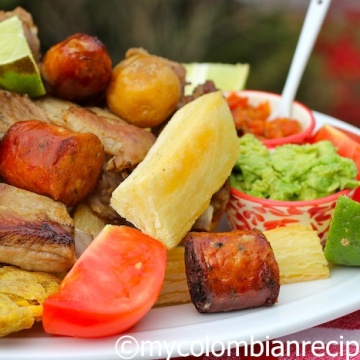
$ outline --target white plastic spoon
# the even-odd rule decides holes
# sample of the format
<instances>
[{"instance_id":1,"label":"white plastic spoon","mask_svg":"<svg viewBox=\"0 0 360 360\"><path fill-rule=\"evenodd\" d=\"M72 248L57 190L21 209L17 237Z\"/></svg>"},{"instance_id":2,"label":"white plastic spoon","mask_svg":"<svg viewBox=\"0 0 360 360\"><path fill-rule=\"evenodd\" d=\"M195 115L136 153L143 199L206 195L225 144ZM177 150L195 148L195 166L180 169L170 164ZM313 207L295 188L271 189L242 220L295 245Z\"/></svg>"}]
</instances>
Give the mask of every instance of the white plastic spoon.
<instances>
[{"instance_id":1,"label":"white plastic spoon","mask_svg":"<svg viewBox=\"0 0 360 360\"><path fill-rule=\"evenodd\" d=\"M280 103L270 116L269 119L273 119L277 117L291 117L291 112L292 106L300 81L316 40L326 14L330 4L331 0L311 0L306 15L300 35L294 55L281 97Z\"/></svg>"}]
</instances>

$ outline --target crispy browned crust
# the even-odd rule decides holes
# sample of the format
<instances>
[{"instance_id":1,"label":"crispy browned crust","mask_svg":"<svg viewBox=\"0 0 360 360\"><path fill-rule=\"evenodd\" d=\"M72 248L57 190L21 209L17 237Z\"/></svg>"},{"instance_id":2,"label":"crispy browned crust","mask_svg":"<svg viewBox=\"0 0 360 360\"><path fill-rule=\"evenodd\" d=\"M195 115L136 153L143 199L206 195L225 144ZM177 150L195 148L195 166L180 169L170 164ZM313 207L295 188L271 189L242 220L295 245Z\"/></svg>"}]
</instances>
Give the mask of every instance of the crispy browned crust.
<instances>
[{"instance_id":1,"label":"crispy browned crust","mask_svg":"<svg viewBox=\"0 0 360 360\"><path fill-rule=\"evenodd\" d=\"M39 120L47 123L51 123L79 133L93 133L100 139L104 147L105 152L110 155L106 167L108 171L113 171L120 172L135 167L138 163L142 161L150 148L154 143L156 139L154 135L149 131L129 124L112 113L104 109L94 107L90 108L85 108L71 102L51 97L46 97L33 101L26 95L22 95L0 89L0 136L4 134L12 125L19 121L30 120Z\"/></svg>"},{"instance_id":2,"label":"crispy browned crust","mask_svg":"<svg viewBox=\"0 0 360 360\"><path fill-rule=\"evenodd\" d=\"M257 230L245 230L225 233L202 233L190 232L185 238L185 260L186 272L189 290L192 301L199 312L219 312L273 305L277 301L280 289L279 268L270 245L263 233Z\"/></svg>"},{"instance_id":3,"label":"crispy browned crust","mask_svg":"<svg viewBox=\"0 0 360 360\"><path fill-rule=\"evenodd\" d=\"M39 194L48 196L69 206L74 205L94 190L101 171L104 159L104 152L102 142L92 133L77 133L61 127L34 120L15 123L5 134L0 145L0 174L7 183Z\"/></svg>"},{"instance_id":4,"label":"crispy browned crust","mask_svg":"<svg viewBox=\"0 0 360 360\"><path fill-rule=\"evenodd\" d=\"M107 164L107 170L120 172L126 169L130 169L137 165L144 158L148 151L155 141L155 137L151 132L127 123L115 115L105 110L98 108L84 108L74 103L50 97L46 97L35 102L47 115L52 123L66 128L76 132L90 132L96 135L103 143L105 152L112 156Z\"/></svg>"},{"instance_id":5,"label":"crispy browned crust","mask_svg":"<svg viewBox=\"0 0 360 360\"><path fill-rule=\"evenodd\" d=\"M39 120L46 122L50 122L45 112L39 107L26 95L22 95L4 90L0 90L0 136L5 133L10 127L12 125L19 121L34 119Z\"/></svg>"},{"instance_id":6,"label":"crispy browned crust","mask_svg":"<svg viewBox=\"0 0 360 360\"><path fill-rule=\"evenodd\" d=\"M62 272L67 271L73 266L75 259L74 226L73 221L64 205L47 197L43 196L2 183L0 185L0 263L5 263L15 265L27 270L43 271L50 272Z\"/></svg>"}]
</instances>

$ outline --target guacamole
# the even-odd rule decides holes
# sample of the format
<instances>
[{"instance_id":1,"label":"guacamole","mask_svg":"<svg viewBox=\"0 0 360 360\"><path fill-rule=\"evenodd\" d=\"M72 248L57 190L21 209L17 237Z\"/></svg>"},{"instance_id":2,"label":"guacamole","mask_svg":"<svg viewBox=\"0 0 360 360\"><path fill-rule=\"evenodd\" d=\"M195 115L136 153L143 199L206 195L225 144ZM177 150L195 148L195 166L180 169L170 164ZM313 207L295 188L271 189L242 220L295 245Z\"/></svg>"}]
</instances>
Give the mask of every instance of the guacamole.
<instances>
[{"instance_id":1,"label":"guacamole","mask_svg":"<svg viewBox=\"0 0 360 360\"><path fill-rule=\"evenodd\" d=\"M342 157L336 153L336 149L330 141L322 141L312 144L297 145L293 144L282 145L274 149L270 150L259 140L251 134L247 134L239 138L241 146L240 155L233 169L231 176L231 186L239 190L253 196L268 199L288 201L311 200L330 195L342 189L360 187L360 182L355 179L358 172L357 167L352 159Z\"/></svg>"}]
</instances>

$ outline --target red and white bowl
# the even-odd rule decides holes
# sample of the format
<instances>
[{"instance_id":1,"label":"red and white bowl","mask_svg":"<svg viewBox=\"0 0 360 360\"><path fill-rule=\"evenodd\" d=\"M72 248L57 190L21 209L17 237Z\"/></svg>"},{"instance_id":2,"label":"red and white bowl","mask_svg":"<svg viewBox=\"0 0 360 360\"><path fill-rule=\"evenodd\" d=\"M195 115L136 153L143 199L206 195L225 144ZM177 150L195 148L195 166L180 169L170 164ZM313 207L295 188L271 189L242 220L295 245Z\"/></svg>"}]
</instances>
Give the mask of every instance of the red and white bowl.
<instances>
[{"instance_id":1,"label":"red and white bowl","mask_svg":"<svg viewBox=\"0 0 360 360\"><path fill-rule=\"evenodd\" d=\"M232 187L230 193L230 199L226 211L228 221L231 228L235 230L251 229L256 228L261 231L266 231L278 227L296 224L311 225L314 230L316 230L321 240L325 240L329 229L330 223L338 197L344 195L351 197L354 190L343 190L332 195L314 200L306 201L278 201L259 198L248 195Z\"/></svg>"},{"instance_id":2,"label":"red and white bowl","mask_svg":"<svg viewBox=\"0 0 360 360\"><path fill-rule=\"evenodd\" d=\"M316 125L315 118L312 111L305 105L297 101L294 101L291 112L291 118L296 119L301 124L302 131L296 134L282 138L265 140L263 142L267 147L271 148L289 143L298 144L304 143L311 135ZM247 90L235 92L240 96L248 98L249 104L255 106L268 101L272 112L276 109L281 99L281 95L263 91ZM228 92L225 96L230 94Z\"/></svg>"}]
</instances>

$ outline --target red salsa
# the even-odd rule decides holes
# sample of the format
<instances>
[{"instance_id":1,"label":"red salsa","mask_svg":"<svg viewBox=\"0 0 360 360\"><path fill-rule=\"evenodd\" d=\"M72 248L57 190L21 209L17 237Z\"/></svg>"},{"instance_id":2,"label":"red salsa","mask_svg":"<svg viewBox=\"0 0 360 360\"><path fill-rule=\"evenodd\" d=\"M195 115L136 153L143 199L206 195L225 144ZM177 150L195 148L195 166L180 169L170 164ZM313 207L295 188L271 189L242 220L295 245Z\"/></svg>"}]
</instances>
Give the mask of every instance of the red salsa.
<instances>
[{"instance_id":1,"label":"red salsa","mask_svg":"<svg viewBox=\"0 0 360 360\"><path fill-rule=\"evenodd\" d=\"M269 102L266 101L255 106L250 105L247 97L243 97L234 92L227 97L227 102L233 115L237 131L240 136L246 133L251 133L261 139L275 139L289 136L301 132L301 125L297 120L288 118L277 118L271 121L267 120L271 113Z\"/></svg>"}]
</instances>

